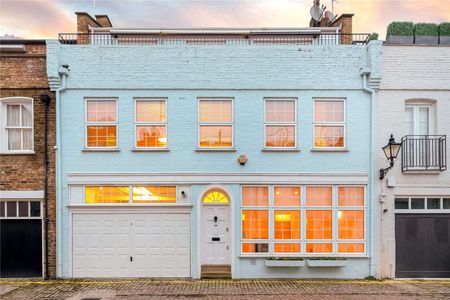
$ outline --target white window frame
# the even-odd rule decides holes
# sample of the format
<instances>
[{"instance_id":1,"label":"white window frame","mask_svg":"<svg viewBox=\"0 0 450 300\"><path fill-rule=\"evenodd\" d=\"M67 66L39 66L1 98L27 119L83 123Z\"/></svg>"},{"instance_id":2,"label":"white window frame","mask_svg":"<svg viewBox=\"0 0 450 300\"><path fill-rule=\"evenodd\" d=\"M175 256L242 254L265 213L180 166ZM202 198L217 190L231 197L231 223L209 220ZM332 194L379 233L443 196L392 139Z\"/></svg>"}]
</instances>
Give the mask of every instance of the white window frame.
<instances>
[{"instance_id":1,"label":"white window frame","mask_svg":"<svg viewBox=\"0 0 450 300\"><path fill-rule=\"evenodd\" d=\"M268 185L262 184L260 185L241 185L240 191L242 196L244 187L267 187L269 197L268 202L268 206L243 206L241 201L239 222L241 222L239 237L240 239L240 255L246 257L267 257L271 256L296 257L368 257L368 222L367 218L368 214L367 185L342 184L338 185L329 184L311 185L297 184L299 185L273 184ZM286 240L279 240L274 238L275 227L274 226L274 212L277 210L300 210L300 239ZM306 212L311 210L327 210L331 211L332 217L332 235L331 239L323 240L310 240L306 238ZM268 239L242 239L242 212L246 210L268 210ZM364 239L339 239L338 214L339 210L347 210L351 211L358 210L364 212ZM338 191L339 187L364 187L364 206L338 206ZM332 187L332 204L329 206L306 206L306 187ZM300 187L300 206L289 206L283 207L279 206L275 206L274 199L275 187ZM268 244L268 253L244 253L241 245L246 243ZM286 253L274 252L274 243L291 244L296 244L300 243L301 248L300 252ZM364 244L364 252L342 253L338 253L338 244L346 244L344 243L360 244ZM332 252L316 252L314 253L306 252L306 243L311 244L332 244Z\"/></svg>"},{"instance_id":2,"label":"white window frame","mask_svg":"<svg viewBox=\"0 0 450 300\"><path fill-rule=\"evenodd\" d=\"M234 109L234 98L228 97L199 97L197 103L198 126L197 127L197 149L216 150L227 150L234 149L235 142L234 139L234 119L235 121L234 114L235 114ZM231 101L231 109L232 117L231 122L200 122L200 101ZM231 139L231 147L201 147L200 144L201 140L200 129L201 126L231 126L231 132L232 136Z\"/></svg>"},{"instance_id":3,"label":"white window frame","mask_svg":"<svg viewBox=\"0 0 450 300\"><path fill-rule=\"evenodd\" d=\"M410 213L417 214L437 214L447 213L450 214L450 208L445 208L443 207L444 203L444 199L450 199L450 195L446 196L420 196L422 195L416 196L404 196L396 195L394 198L394 209L397 214L405 213L412 214ZM422 209L413 209L411 206L411 199L414 198L424 199L424 208ZM408 199L408 208L406 209L396 209L395 206L395 200L398 199ZM440 208L438 209L432 209L428 208L428 199L440 199Z\"/></svg>"},{"instance_id":4,"label":"white window frame","mask_svg":"<svg viewBox=\"0 0 450 300\"><path fill-rule=\"evenodd\" d=\"M434 122L434 117L433 106L432 104L428 104L417 102L407 102L404 109L405 115L406 113L406 109L408 108L412 108L413 110L413 126L414 126L412 135L420 135L419 132L419 112L420 108L428 108L428 134L426 135L433 135L434 129L432 125ZM407 135L407 130L405 124L405 122L403 122L404 125L405 135Z\"/></svg>"},{"instance_id":5,"label":"white window frame","mask_svg":"<svg viewBox=\"0 0 450 300\"><path fill-rule=\"evenodd\" d=\"M168 103L167 98L156 98L150 97L152 98L134 98L134 124L135 122L134 129L134 148L137 149L150 149L148 150L157 149L168 149L169 145L168 122L168 109L167 107ZM164 126L166 130L166 146L164 147L141 147L137 146L137 127L139 126ZM137 103L140 102L150 102L153 101L162 101L164 102L165 110L165 121L163 122L138 122L137 119Z\"/></svg>"},{"instance_id":6,"label":"white window frame","mask_svg":"<svg viewBox=\"0 0 450 300\"><path fill-rule=\"evenodd\" d=\"M346 124L347 118L346 108L347 104L346 98L335 98L329 97L325 98L313 97L313 102L312 113L313 111L312 119L313 123L312 142L313 149L335 150L339 150L346 149L347 145L347 134L346 130L347 128ZM315 122L315 105L317 101L326 102L326 101L335 102L343 102L343 122ZM315 130L316 126L329 127L343 127L343 135L344 133L343 146L341 147L317 147L315 144Z\"/></svg>"},{"instance_id":7,"label":"white window frame","mask_svg":"<svg viewBox=\"0 0 450 300\"><path fill-rule=\"evenodd\" d=\"M6 97L0 99L0 125L1 129L0 140L0 153L5 154L35 154L34 147L34 103L33 98L25 97ZM7 123L7 105L20 105L21 108L26 105L29 105L31 109L31 127L12 127L18 129L31 129L31 150L8 150L8 136L7 132L8 128ZM23 146L23 130L21 136L21 146ZM20 118L22 118L22 113L20 113Z\"/></svg>"},{"instance_id":8,"label":"white window frame","mask_svg":"<svg viewBox=\"0 0 450 300\"><path fill-rule=\"evenodd\" d=\"M0 202L0 206L3 205L4 207L4 212L5 212L4 216L0 216L0 219L43 219L43 202L39 199L32 199L26 198L28 199L20 198L15 198L13 199L9 199L1 200ZM16 216L14 217L9 217L7 214L7 203L10 202L16 202ZM31 207L30 203L33 202L39 202L40 208L40 214L38 217L34 216L31 216ZM26 216L19 216L19 202L28 202L28 215Z\"/></svg>"},{"instance_id":9,"label":"white window frame","mask_svg":"<svg viewBox=\"0 0 450 300\"><path fill-rule=\"evenodd\" d=\"M92 98L88 97L90 98L85 98L85 139L84 137L85 143L85 149L100 149L98 150L107 149L119 149L119 128L118 121L119 113L118 98L110 97L112 98ZM114 147L89 147L88 144L88 126L112 126L112 125L116 126L116 146ZM113 122L96 122L88 121L88 108L87 110L88 105L87 104L91 101L115 101L116 108L116 112L115 121Z\"/></svg>"},{"instance_id":10,"label":"white window frame","mask_svg":"<svg viewBox=\"0 0 450 300\"><path fill-rule=\"evenodd\" d=\"M297 118L298 112L297 114L298 106L298 98L292 97L265 97L264 100L264 142L263 149L297 149L298 145L297 138L298 134L297 133L297 125L298 121ZM292 147L271 147L267 146L266 141L266 128L269 126L294 126L294 131L295 145ZM266 117L267 107L267 101L294 101L294 121L288 122L280 122L276 121L276 122L267 121Z\"/></svg>"}]
</instances>

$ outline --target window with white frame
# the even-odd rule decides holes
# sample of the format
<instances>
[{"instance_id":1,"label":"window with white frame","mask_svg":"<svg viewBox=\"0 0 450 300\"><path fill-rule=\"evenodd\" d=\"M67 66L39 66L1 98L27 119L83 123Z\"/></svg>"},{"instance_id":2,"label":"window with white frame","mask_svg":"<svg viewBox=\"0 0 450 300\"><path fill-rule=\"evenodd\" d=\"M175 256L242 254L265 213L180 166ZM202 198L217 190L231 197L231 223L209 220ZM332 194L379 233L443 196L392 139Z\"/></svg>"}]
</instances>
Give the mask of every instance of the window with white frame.
<instances>
[{"instance_id":1,"label":"window with white frame","mask_svg":"<svg viewBox=\"0 0 450 300\"><path fill-rule=\"evenodd\" d=\"M118 143L117 106L117 99L86 99L86 135L85 148L118 148Z\"/></svg>"},{"instance_id":2,"label":"window with white frame","mask_svg":"<svg viewBox=\"0 0 450 300\"><path fill-rule=\"evenodd\" d=\"M264 124L265 137L264 148L295 148L297 143L296 133L297 123L297 99L291 98L265 98L265 115Z\"/></svg>"},{"instance_id":3,"label":"window with white frame","mask_svg":"<svg viewBox=\"0 0 450 300\"><path fill-rule=\"evenodd\" d=\"M34 146L33 121L33 98L18 97L0 98L1 132L0 151L3 153L24 153L33 152Z\"/></svg>"},{"instance_id":4,"label":"window with white frame","mask_svg":"<svg viewBox=\"0 0 450 300\"><path fill-rule=\"evenodd\" d=\"M165 204L176 203L177 190L176 186L144 185L128 186L129 185L117 186L102 186L85 186L84 191L84 200L85 204L129 204L127 203L136 204Z\"/></svg>"},{"instance_id":5,"label":"window with white frame","mask_svg":"<svg viewBox=\"0 0 450 300\"><path fill-rule=\"evenodd\" d=\"M199 148L214 148L218 149L223 148L233 148L233 99L227 98L226 99L220 98L199 98L199 105L198 128L198 134L199 138L198 143Z\"/></svg>"},{"instance_id":6,"label":"window with white frame","mask_svg":"<svg viewBox=\"0 0 450 300\"><path fill-rule=\"evenodd\" d=\"M433 116L432 113L432 104L405 104L405 117L404 121L405 131L406 135L427 135L431 134L431 120Z\"/></svg>"},{"instance_id":7,"label":"window with white frame","mask_svg":"<svg viewBox=\"0 0 450 300\"><path fill-rule=\"evenodd\" d=\"M365 197L365 186L242 186L241 217L242 226L241 241L241 251L243 255L284 255L296 254L319 255L363 255L366 251L365 218L366 214Z\"/></svg>"},{"instance_id":8,"label":"window with white frame","mask_svg":"<svg viewBox=\"0 0 450 300\"><path fill-rule=\"evenodd\" d=\"M8 200L4 201L4 200L0 201L0 218L10 219L27 218L41 218L41 201L33 200L22 199L20 200L16 200L12 201Z\"/></svg>"},{"instance_id":9,"label":"window with white frame","mask_svg":"<svg viewBox=\"0 0 450 300\"><path fill-rule=\"evenodd\" d=\"M167 99L135 99L135 148L167 148Z\"/></svg>"},{"instance_id":10,"label":"window with white frame","mask_svg":"<svg viewBox=\"0 0 450 300\"><path fill-rule=\"evenodd\" d=\"M346 121L345 110L345 99L314 99L314 148L346 148L345 134L346 130L345 125Z\"/></svg>"},{"instance_id":11,"label":"window with white frame","mask_svg":"<svg viewBox=\"0 0 450 300\"><path fill-rule=\"evenodd\" d=\"M450 196L445 197L433 196L424 197L422 196L416 196L412 197L395 197L395 209L399 212L403 211L408 213L417 212L423 211L427 213L441 213L443 212L450 213Z\"/></svg>"}]
</instances>

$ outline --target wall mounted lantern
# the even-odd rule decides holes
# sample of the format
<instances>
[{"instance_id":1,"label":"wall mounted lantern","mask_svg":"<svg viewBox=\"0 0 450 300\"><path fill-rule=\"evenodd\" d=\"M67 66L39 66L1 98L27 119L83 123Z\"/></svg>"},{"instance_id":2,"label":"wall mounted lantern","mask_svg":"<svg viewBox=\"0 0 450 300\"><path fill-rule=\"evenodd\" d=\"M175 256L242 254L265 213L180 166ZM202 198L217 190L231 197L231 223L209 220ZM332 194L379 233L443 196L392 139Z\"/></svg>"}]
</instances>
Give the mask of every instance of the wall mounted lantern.
<instances>
[{"instance_id":1,"label":"wall mounted lantern","mask_svg":"<svg viewBox=\"0 0 450 300\"><path fill-rule=\"evenodd\" d=\"M237 161L238 161L240 165L245 165L247 161L248 160L246 155L245 154L241 154L240 156L239 154Z\"/></svg>"},{"instance_id":2,"label":"wall mounted lantern","mask_svg":"<svg viewBox=\"0 0 450 300\"><path fill-rule=\"evenodd\" d=\"M403 143L399 143L395 142L395 140L393 136L393 134L391 134L388 144L386 146L382 147L382 149L387 159L390 160L390 166L386 168L380 169L380 180L384 179L384 178L387 173L394 165L394 161L397 157Z\"/></svg>"}]
</instances>

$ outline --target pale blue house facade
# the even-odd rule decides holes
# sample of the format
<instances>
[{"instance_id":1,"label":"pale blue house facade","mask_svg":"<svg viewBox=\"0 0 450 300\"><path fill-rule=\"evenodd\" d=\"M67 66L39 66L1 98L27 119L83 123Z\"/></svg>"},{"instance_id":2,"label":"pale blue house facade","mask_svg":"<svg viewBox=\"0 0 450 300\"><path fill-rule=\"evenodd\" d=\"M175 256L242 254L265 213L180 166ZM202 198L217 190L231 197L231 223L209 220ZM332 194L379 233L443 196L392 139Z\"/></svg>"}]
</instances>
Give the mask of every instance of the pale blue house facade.
<instances>
[{"instance_id":1,"label":"pale blue house facade","mask_svg":"<svg viewBox=\"0 0 450 300\"><path fill-rule=\"evenodd\" d=\"M348 45L243 42L226 31L219 43L191 42L178 32L171 42L112 43L67 43L63 41L47 41L47 70L52 89L57 91L58 121L57 169L58 187L58 277L200 277L216 276L214 266L235 278L361 278L376 274L377 242L374 185L372 108L381 74L381 44L376 42ZM190 32L189 37L205 37L205 32ZM295 257L290 261L279 261L275 257ZM297 29L296 34L305 35L308 29ZM319 257L340 258L323 262ZM113 39L114 32L103 33ZM272 36L284 36L280 30Z\"/></svg>"}]
</instances>

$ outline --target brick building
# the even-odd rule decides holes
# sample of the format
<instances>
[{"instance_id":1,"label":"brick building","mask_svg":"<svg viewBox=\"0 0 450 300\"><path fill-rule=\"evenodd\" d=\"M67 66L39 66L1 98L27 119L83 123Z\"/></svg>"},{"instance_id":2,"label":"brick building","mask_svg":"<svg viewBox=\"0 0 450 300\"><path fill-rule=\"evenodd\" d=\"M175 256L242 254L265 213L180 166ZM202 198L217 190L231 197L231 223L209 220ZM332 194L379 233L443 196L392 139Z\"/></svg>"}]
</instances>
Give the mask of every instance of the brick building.
<instances>
[{"instance_id":1,"label":"brick building","mask_svg":"<svg viewBox=\"0 0 450 300\"><path fill-rule=\"evenodd\" d=\"M46 45L44 40L1 40L0 45L0 193L1 247L1 277L54 277L56 256L55 223L55 157L54 153L55 139L55 107L54 94L49 88L46 71Z\"/></svg>"}]
</instances>

